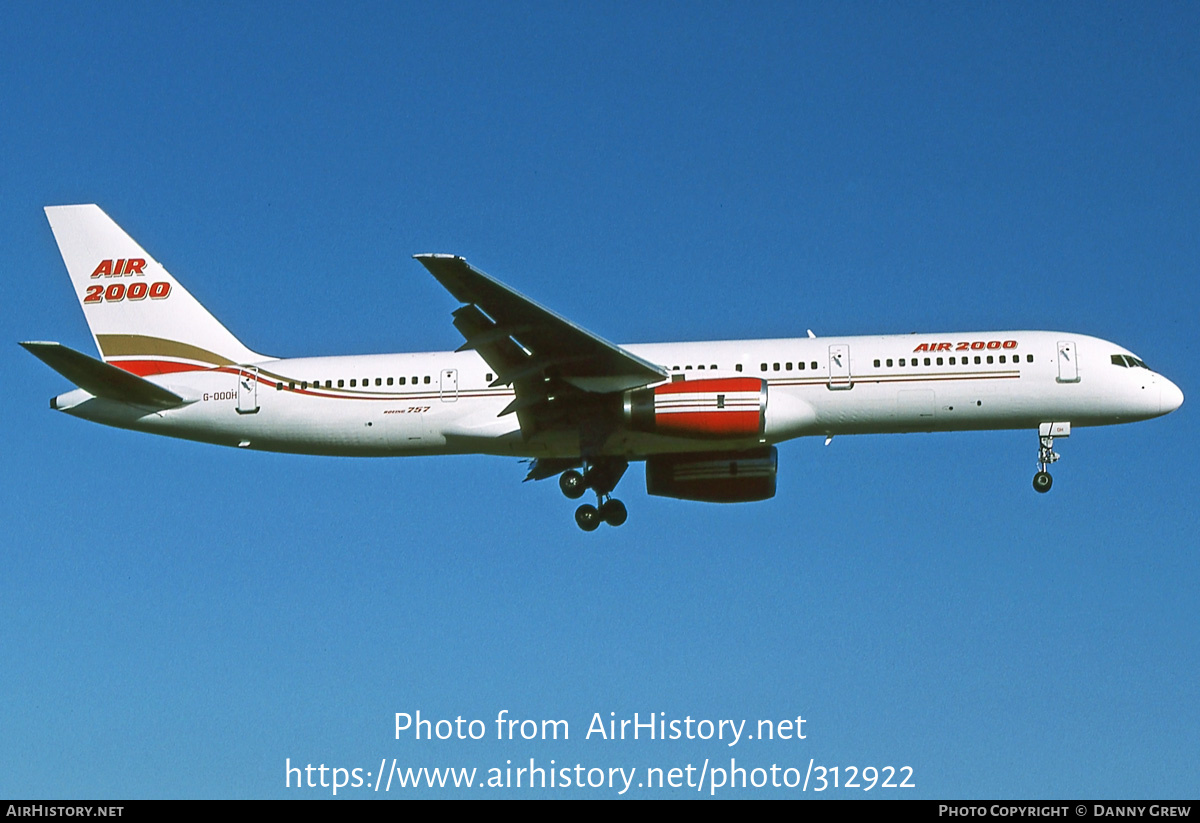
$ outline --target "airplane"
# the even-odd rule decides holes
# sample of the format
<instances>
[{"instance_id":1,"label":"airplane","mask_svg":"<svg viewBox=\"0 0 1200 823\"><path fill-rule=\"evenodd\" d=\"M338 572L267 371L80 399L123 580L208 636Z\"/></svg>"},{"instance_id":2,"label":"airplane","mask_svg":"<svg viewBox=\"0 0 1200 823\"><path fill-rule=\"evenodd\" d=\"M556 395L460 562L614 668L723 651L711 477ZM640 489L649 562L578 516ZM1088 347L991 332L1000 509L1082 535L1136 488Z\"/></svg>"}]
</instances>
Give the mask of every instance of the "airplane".
<instances>
[{"instance_id":1,"label":"airplane","mask_svg":"<svg viewBox=\"0 0 1200 823\"><path fill-rule=\"evenodd\" d=\"M575 500L591 490L597 502L579 505L574 519L584 531L625 523L628 509L612 493L631 462L644 461L648 494L695 501L744 502L769 499L776 494L779 443L798 437L860 434L1011 429L1036 429L1040 441L1034 490L1050 491L1054 438L1069 437L1072 428L1132 422L1166 415L1183 404L1182 390L1120 345L1090 336L1056 331L971 332L842 337L722 341L615 345L509 288L452 254L418 254L414 256L461 305L451 315L465 342L456 351L299 358L268 357L248 349L97 205L48 206L45 211L101 358L96 359L55 342L22 342L22 346L78 387L50 399L51 409L106 425L245 449L337 456L488 454L529 459L528 481L558 476L562 493Z\"/></svg>"}]
</instances>

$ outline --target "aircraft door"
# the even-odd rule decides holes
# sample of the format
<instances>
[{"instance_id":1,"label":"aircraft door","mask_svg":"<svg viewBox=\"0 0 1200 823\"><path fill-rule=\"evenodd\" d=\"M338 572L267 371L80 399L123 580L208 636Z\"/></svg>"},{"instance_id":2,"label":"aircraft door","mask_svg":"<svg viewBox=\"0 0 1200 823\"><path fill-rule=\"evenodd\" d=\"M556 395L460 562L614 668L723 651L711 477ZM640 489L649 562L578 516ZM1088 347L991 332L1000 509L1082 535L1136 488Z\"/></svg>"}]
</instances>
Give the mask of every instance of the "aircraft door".
<instances>
[{"instance_id":1,"label":"aircraft door","mask_svg":"<svg viewBox=\"0 0 1200 823\"><path fill-rule=\"evenodd\" d=\"M848 345L842 344L837 344L829 346L829 373L828 388L832 390L852 389L849 349Z\"/></svg>"},{"instance_id":2,"label":"aircraft door","mask_svg":"<svg viewBox=\"0 0 1200 823\"><path fill-rule=\"evenodd\" d=\"M1077 353L1073 341L1059 341L1057 345L1058 374L1057 381L1061 383L1075 383L1080 381L1080 375L1078 369Z\"/></svg>"},{"instance_id":3,"label":"aircraft door","mask_svg":"<svg viewBox=\"0 0 1200 823\"><path fill-rule=\"evenodd\" d=\"M440 398L442 402L456 402L458 393L458 378L456 369L445 369L441 371L440 384Z\"/></svg>"},{"instance_id":4,"label":"aircraft door","mask_svg":"<svg viewBox=\"0 0 1200 823\"><path fill-rule=\"evenodd\" d=\"M258 372L258 367L239 367L237 396L238 400L237 409L238 414L249 414L256 413L259 409L257 398Z\"/></svg>"}]
</instances>

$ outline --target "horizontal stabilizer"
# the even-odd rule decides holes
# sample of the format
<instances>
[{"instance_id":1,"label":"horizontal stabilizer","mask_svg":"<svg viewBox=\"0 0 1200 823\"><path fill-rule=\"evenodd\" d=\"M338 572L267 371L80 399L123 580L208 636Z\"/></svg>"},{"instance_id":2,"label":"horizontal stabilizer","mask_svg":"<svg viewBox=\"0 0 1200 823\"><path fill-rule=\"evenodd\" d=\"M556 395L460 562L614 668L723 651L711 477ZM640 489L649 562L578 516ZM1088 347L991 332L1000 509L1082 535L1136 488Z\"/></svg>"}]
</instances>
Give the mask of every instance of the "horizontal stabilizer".
<instances>
[{"instance_id":1,"label":"horizontal stabilizer","mask_svg":"<svg viewBox=\"0 0 1200 823\"><path fill-rule=\"evenodd\" d=\"M95 396L147 407L162 409L184 405L181 397L149 381L55 342L21 342L21 346L80 388Z\"/></svg>"}]
</instances>

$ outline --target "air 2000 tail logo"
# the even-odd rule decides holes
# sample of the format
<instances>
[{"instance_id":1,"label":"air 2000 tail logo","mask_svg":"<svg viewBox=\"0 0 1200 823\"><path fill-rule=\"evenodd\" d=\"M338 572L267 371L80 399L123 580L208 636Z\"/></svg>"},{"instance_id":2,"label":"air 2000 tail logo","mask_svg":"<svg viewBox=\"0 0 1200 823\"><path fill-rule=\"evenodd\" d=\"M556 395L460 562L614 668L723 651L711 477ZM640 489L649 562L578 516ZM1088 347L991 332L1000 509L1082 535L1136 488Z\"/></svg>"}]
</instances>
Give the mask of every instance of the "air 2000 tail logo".
<instances>
[{"instance_id":1,"label":"air 2000 tail logo","mask_svg":"<svg viewBox=\"0 0 1200 823\"><path fill-rule=\"evenodd\" d=\"M133 274L142 275L146 263L146 259L135 258L131 259L119 259L115 261L108 259L101 261L91 275L91 278L128 276Z\"/></svg>"},{"instance_id":2,"label":"air 2000 tail logo","mask_svg":"<svg viewBox=\"0 0 1200 823\"><path fill-rule=\"evenodd\" d=\"M165 299L170 294L171 286L170 282L160 281L149 284L143 281L135 281L127 285L119 282L106 285L90 285L82 302L87 305L104 302L118 302L124 300L137 301L148 297L155 300ZM90 276L91 278L108 277L144 276L145 259L133 258L113 260L109 259L101 261Z\"/></svg>"}]
</instances>

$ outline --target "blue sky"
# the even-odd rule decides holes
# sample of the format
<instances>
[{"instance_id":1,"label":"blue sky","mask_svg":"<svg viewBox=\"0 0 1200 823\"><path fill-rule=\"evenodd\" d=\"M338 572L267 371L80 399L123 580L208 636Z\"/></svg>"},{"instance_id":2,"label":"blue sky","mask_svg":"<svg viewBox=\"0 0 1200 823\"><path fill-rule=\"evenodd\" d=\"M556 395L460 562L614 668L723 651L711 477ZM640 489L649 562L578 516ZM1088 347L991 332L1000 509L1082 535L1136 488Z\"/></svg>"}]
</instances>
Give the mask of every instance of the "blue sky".
<instances>
[{"instance_id":1,"label":"blue sky","mask_svg":"<svg viewBox=\"0 0 1200 823\"><path fill-rule=\"evenodd\" d=\"M438 4L209 6L130 4L16 4L0 29L3 100L0 216L8 268L0 413L9 436L3 467L0 603L0 795L32 797L325 797L330 790L285 789L285 760L375 771L383 758L414 766L582 765L668 768L736 757L740 766L913 766L916 797L1197 797L1195 740L1200 732L1195 398L1200 206L1198 17L1195 4ZM1063 443L1051 495L1031 490L1037 443L1032 431L863 437L782 445L777 498L728 508L647 497L636 465L618 489L632 513L626 526L583 535L554 484L523 484L519 462L489 457L352 460L248 453L112 430L51 413L46 402L67 384L14 344L48 338L91 352L90 338L41 208L96 201L252 349L285 356L454 349L453 301L410 255L451 251L604 337L620 342L1034 328L1061 329L1118 341L1179 384L1190 401L1166 419L1079 432ZM593 715L806 720L804 741L608 742L582 739ZM491 721L502 708L513 717L568 719L570 742L394 740L394 713ZM510 796L609 796L614 793L507 791ZM796 790L749 790L723 796L800 796ZM694 790L632 790L637 796L690 796Z\"/></svg>"}]
</instances>

